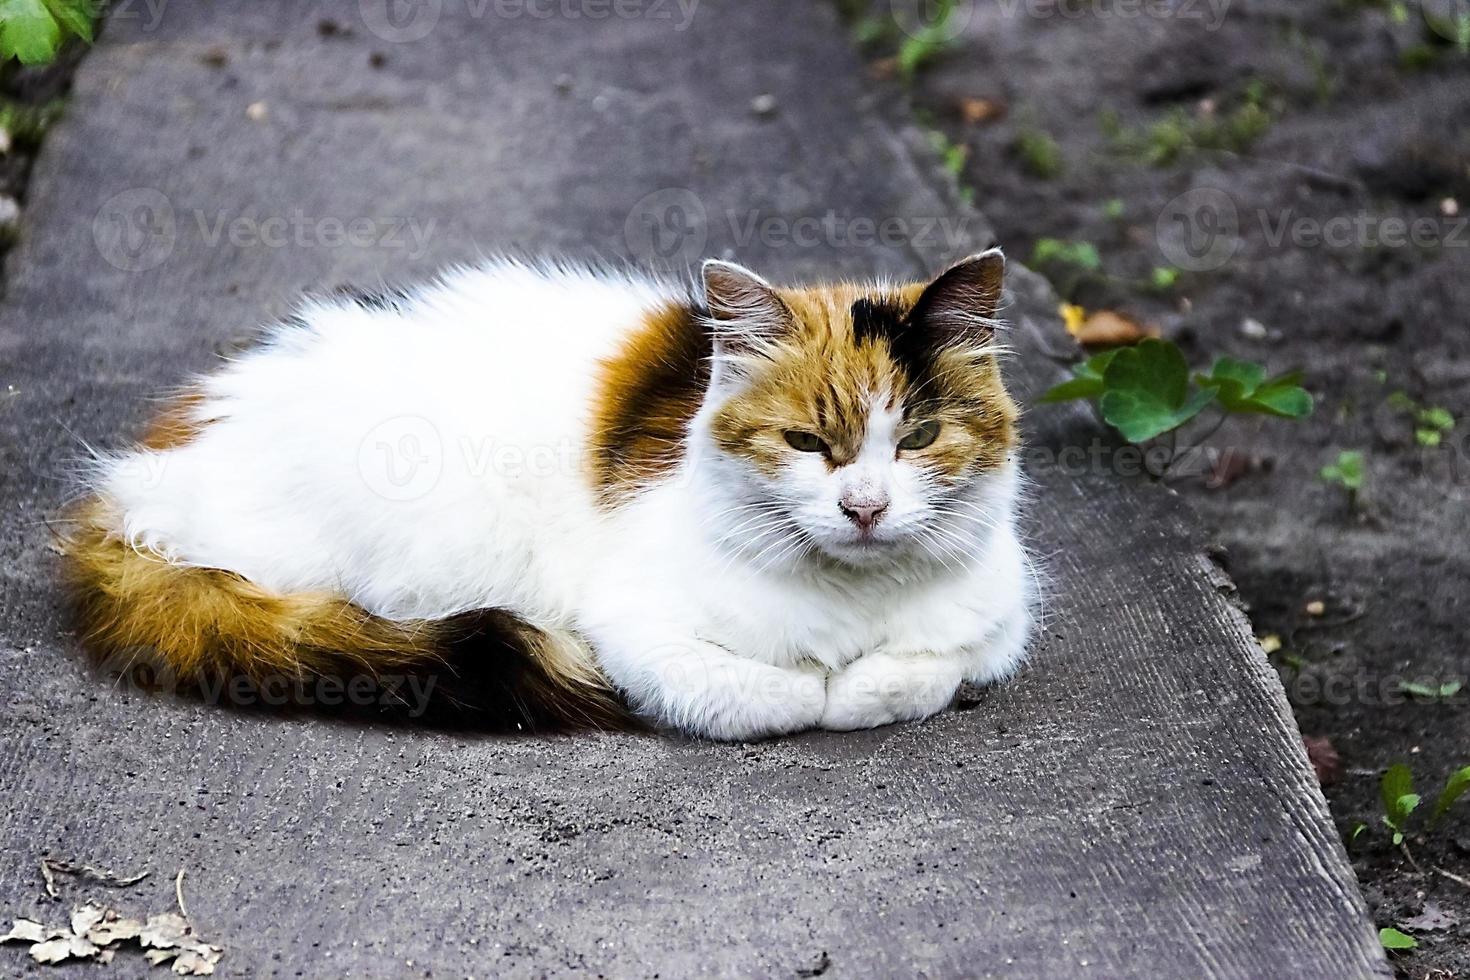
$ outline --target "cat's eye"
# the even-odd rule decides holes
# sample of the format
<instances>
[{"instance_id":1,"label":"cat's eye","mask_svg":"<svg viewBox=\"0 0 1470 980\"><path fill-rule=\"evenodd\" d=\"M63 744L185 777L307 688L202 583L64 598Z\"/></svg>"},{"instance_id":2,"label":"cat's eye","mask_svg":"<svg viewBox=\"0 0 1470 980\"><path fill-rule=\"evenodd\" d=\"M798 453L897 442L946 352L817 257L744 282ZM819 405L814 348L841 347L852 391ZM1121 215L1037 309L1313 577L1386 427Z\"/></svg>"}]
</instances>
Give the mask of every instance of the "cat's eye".
<instances>
[{"instance_id":1,"label":"cat's eye","mask_svg":"<svg viewBox=\"0 0 1470 980\"><path fill-rule=\"evenodd\" d=\"M920 423L898 442L898 449L903 450L920 450L929 446L936 440L940 430L940 422L933 420L929 420Z\"/></svg>"},{"instance_id":2,"label":"cat's eye","mask_svg":"<svg viewBox=\"0 0 1470 980\"><path fill-rule=\"evenodd\" d=\"M808 453L827 452L829 447L820 437L812 433L798 430L787 430L784 434L785 441L794 449Z\"/></svg>"}]
</instances>

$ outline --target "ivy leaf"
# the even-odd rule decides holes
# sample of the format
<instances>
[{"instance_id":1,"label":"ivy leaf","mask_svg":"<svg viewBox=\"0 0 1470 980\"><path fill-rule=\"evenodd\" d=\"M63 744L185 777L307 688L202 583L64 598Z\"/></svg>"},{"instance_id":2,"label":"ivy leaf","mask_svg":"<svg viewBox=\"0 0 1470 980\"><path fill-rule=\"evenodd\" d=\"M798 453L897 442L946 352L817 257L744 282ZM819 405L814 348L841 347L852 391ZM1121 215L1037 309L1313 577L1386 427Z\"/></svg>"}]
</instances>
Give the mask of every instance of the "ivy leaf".
<instances>
[{"instance_id":1,"label":"ivy leaf","mask_svg":"<svg viewBox=\"0 0 1470 980\"><path fill-rule=\"evenodd\" d=\"M1100 353L1073 367L1073 378L1055 386L1040 397L1040 403L1055 403L1100 396L1105 390L1104 376L1108 365L1119 351L1115 349Z\"/></svg>"},{"instance_id":2,"label":"ivy leaf","mask_svg":"<svg viewBox=\"0 0 1470 980\"><path fill-rule=\"evenodd\" d=\"M26 64L48 63L55 57L65 33L71 33L89 42L93 39L93 21L96 15L93 0L0 0L0 58L14 57Z\"/></svg>"},{"instance_id":3,"label":"ivy leaf","mask_svg":"<svg viewBox=\"0 0 1470 980\"><path fill-rule=\"evenodd\" d=\"M1470 765L1457 771L1451 775L1443 790L1437 799L1431 822L1437 822L1454 803L1470 789Z\"/></svg>"},{"instance_id":4,"label":"ivy leaf","mask_svg":"<svg viewBox=\"0 0 1470 980\"><path fill-rule=\"evenodd\" d=\"M25 64L42 64L53 59L61 41L61 28L42 0L0 0L0 56L16 58Z\"/></svg>"},{"instance_id":5,"label":"ivy leaf","mask_svg":"<svg viewBox=\"0 0 1470 980\"><path fill-rule=\"evenodd\" d=\"M1395 928L1387 927L1379 930L1379 938L1384 949L1391 950L1409 950L1417 947L1417 940Z\"/></svg>"},{"instance_id":6,"label":"ivy leaf","mask_svg":"<svg viewBox=\"0 0 1470 980\"><path fill-rule=\"evenodd\" d=\"M1098 403L1103 418L1131 442L1140 443L1182 425L1196 415L1216 397L1216 390L1210 387L1190 395L1188 369L1182 354L1174 344L1155 339L1146 339L1134 347L1119 349L1108 363L1104 372L1105 389Z\"/></svg>"},{"instance_id":7,"label":"ivy leaf","mask_svg":"<svg viewBox=\"0 0 1470 980\"><path fill-rule=\"evenodd\" d=\"M1277 415L1281 417L1300 418L1312 412L1313 398L1300 386L1301 372L1292 372L1267 380L1264 366L1255 363L1223 357L1218 359L1209 375L1196 375L1195 381L1203 387L1216 389L1220 404L1227 412Z\"/></svg>"}]
</instances>

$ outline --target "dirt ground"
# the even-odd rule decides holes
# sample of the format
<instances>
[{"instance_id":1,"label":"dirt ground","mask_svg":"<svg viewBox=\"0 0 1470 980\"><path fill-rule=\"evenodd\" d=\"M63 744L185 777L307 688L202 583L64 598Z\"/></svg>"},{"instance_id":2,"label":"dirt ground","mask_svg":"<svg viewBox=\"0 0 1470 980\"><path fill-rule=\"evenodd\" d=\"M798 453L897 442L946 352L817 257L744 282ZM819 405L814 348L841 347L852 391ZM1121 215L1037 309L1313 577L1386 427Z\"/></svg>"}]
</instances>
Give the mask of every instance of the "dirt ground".
<instances>
[{"instance_id":1,"label":"dirt ground","mask_svg":"<svg viewBox=\"0 0 1470 980\"><path fill-rule=\"evenodd\" d=\"M1304 371L1318 408L1305 422L1269 420L1226 426L1207 444L1218 452L1170 480L1202 514L1262 636L1280 638L1275 660L1305 736L1338 753L1323 779L1333 815L1348 845L1378 926L1397 926L1417 938L1418 949L1394 956L1404 977L1470 976L1470 798L1430 832L1421 819L1400 850L1380 821L1379 774L1396 761L1410 765L1427 811L1451 772L1470 763L1470 685L1447 697L1411 697L1401 685L1466 683L1470 660L1463 641L1470 569L1464 531L1470 514L1470 417L1470 57L1456 46L1454 26L1416 7L1365 2L1134 3L1100 0L958 0L948 23L908 81L914 102L1008 252L1046 273L1067 298L1088 310L1112 309L1156 326L1202 368L1221 354ZM880 79L905 79L891 53L935 22L897 18L908 31L886 31L882 17L911 8L899 0L851 18ZM1356 499L1318 475L1343 450L1363 453L1367 481ZM1047 238L1094 246L1100 269L1045 259ZM1456 420L1432 447L1422 413L1438 408ZM1076 349L1058 325L1056 350Z\"/></svg>"}]
</instances>

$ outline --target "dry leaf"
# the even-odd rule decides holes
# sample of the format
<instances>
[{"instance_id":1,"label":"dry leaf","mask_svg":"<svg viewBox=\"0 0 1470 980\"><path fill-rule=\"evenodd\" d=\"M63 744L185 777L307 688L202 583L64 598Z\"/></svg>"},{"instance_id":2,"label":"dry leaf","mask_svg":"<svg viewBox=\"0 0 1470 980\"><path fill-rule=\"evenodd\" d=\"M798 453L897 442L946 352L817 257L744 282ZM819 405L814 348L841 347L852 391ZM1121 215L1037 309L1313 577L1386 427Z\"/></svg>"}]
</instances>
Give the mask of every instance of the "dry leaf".
<instances>
[{"instance_id":1,"label":"dry leaf","mask_svg":"<svg viewBox=\"0 0 1470 980\"><path fill-rule=\"evenodd\" d=\"M122 918L113 910L108 909L104 919L87 931L86 938L100 946L106 946L116 942L138 938L144 927L144 923L138 919Z\"/></svg>"},{"instance_id":2,"label":"dry leaf","mask_svg":"<svg viewBox=\"0 0 1470 980\"><path fill-rule=\"evenodd\" d=\"M1086 311L1081 306L1064 302L1059 305L1058 312L1068 333L1075 337L1086 318Z\"/></svg>"},{"instance_id":3,"label":"dry leaf","mask_svg":"<svg viewBox=\"0 0 1470 980\"><path fill-rule=\"evenodd\" d=\"M175 960L172 967L174 973L180 975L211 975L223 952L216 947L203 946L202 950L194 949L182 951Z\"/></svg>"},{"instance_id":4,"label":"dry leaf","mask_svg":"<svg viewBox=\"0 0 1470 980\"><path fill-rule=\"evenodd\" d=\"M1007 107L1003 101L981 98L967 97L959 99L959 107L962 118L968 123L975 124L994 121L1002 118L1006 115Z\"/></svg>"},{"instance_id":5,"label":"dry leaf","mask_svg":"<svg viewBox=\"0 0 1470 980\"><path fill-rule=\"evenodd\" d=\"M150 949L145 951L145 957L149 963L156 966L175 958L180 951L176 949Z\"/></svg>"},{"instance_id":6,"label":"dry leaf","mask_svg":"<svg viewBox=\"0 0 1470 980\"><path fill-rule=\"evenodd\" d=\"M33 959L43 964L60 963L72 958L91 958L97 955L99 951L98 947L84 938L76 935L64 935L30 947L30 954Z\"/></svg>"},{"instance_id":7,"label":"dry leaf","mask_svg":"<svg viewBox=\"0 0 1470 980\"><path fill-rule=\"evenodd\" d=\"M188 937L190 930L188 922L176 913L168 912L150 916L138 937L140 944L146 947L167 948L181 946Z\"/></svg>"},{"instance_id":8,"label":"dry leaf","mask_svg":"<svg viewBox=\"0 0 1470 980\"><path fill-rule=\"evenodd\" d=\"M1279 651L1282 647L1282 641L1278 634L1270 633L1259 638L1259 642L1263 652L1269 655Z\"/></svg>"},{"instance_id":9,"label":"dry leaf","mask_svg":"<svg viewBox=\"0 0 1470 980\"><path fill-rule=\"evenodd\" d=\"M0 938L0 943L16 941L39 943L63 934L59 931L49 929L40 923L30 920L21 918L15 919L9 933Z\"/></svg>"},{"instance_id":10,"label":"dry leaf","mask_svg":"<svg viewBox=\"0 0 1470 980\"><path fill-rule=\"evenodd\" d=\"M1133 344L1145 338L1159 336L1159 330L1155 326L1143 324L1123 314L1108 310L1099 310L1089 315L1074 330L1069 323L1069 331L1083 346L1116 346Z\"/></svg>"},{"instance_id":11,"label":"dry leaf","mask_svg":"<svg viewBox=\"0 0 1470 980\"><path fill-rule=\"evenodd\" d=\"M1320 785L1327 785L1334 782L1342 775L1342 764L1339 754L1327 736L1303 736L1303 742L1310 762Z\"/></svg>"},{"instance_id":12,"label":"dry leaf","mask_svg":"<svg viewBox=\"0 0 1470 980\"><path fill-rule=\"evenodd\" d=\"M107 912L101 907L89 902L79 908L74 909L71 915L70 924L72 933L78 936L87 937L92 928L102 922Z\"/></svg>"},{"instance_id":13,"label":"dry leaf","mask_svg":"<svg viewBox=\"0 0 1470 980\"><path fill-rule=\"evenodd\" d=\"M1414 932L1424 932L1446 930L1458 925L1459 919L1455 913L1442 910L1438 903L1431 901L1426 902L1421 913L1401 923L1403 929Z\"/></svg>"}]
</instances>

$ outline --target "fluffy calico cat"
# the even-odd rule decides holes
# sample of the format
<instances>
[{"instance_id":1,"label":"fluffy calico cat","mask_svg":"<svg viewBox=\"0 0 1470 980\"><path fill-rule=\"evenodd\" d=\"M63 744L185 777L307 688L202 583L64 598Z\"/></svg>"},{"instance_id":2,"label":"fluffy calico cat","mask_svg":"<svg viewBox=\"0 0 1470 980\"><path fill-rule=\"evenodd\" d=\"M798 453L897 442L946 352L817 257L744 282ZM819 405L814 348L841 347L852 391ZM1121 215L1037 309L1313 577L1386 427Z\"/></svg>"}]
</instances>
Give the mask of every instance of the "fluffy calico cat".
<instances>
[{"instance_id":1,"label":"fluffy calico cat","mask_svg":"<svg viewBox=\"0 0 1470 980\"><path fill-rule=\"evenodd\" d=\"M497 260L400 294L310 301L254 348L183 391L134 450L98 460L66 544L87 641L100 651L150 657L182 676L371 675L479 658L480 666L514 675L526 717L608 725L632 716L714 739L749 739L817 727L846 730L921 718L946 708L962 681L986 682L1009 673L1022 657L1031 621L1032 581L1017 531L1016 408L1002 384L994 333L1005 262L995 250L962 261L927 285L776 288L741 266L709 260L697 288L621 273Z\"/></svg>"}]
</instances>

